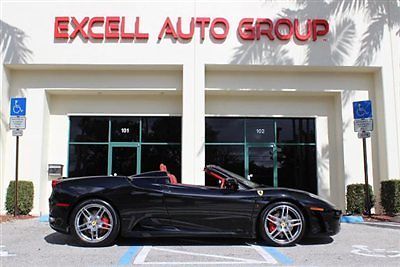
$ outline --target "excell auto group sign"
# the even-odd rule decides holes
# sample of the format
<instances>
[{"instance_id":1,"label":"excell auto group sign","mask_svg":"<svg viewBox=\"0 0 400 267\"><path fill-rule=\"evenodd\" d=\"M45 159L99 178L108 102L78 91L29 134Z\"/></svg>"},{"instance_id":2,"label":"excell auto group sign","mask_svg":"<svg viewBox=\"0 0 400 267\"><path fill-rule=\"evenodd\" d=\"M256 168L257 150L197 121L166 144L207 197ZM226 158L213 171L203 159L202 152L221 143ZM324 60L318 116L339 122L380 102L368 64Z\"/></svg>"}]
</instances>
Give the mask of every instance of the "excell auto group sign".
<instances>
[{"instance_id":1,"label":"excell auto group sign","mask_svg":"<svg viewBox=\"0 0 400 267\"><path fill-rule=\"evenodd\" d=\"M72 40L79 36L84 39L102 40L113 39L132 39L145 40L149 39L150 33L141 30L141 17L132 18L121 16L91 17L84 17L79 19L75 17L64 16L62 17L55 17L54 24L54 39ZM243 40L259 40L264 36L271 41L276 39L284 41L294 38L299 41L317 41L318 37L325 36L329 31L329 24L327 20L323 19L308 19L301 22L297 19L281 18L274 21L268 18L242 18L236 26L235 30L239 38ZM205 40L207 30L211 37L217 40L225 40L230 33L231 25L227 19L220 17L215 18L205 17L194 17L184 20L180 17L173 19L166 17L158 32L158 39L169 38L185 40L191 40L198 31L201 40Z\"/></svg>"}]
</instances>

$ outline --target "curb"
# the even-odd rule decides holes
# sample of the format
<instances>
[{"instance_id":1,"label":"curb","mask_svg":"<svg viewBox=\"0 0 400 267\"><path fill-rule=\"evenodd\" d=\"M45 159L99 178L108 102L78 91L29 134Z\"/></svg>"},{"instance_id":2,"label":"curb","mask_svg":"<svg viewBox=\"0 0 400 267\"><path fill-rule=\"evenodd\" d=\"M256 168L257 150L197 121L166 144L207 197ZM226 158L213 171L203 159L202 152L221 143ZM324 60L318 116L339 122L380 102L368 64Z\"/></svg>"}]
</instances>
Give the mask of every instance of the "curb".
<instances>
[{"instance_id":1,"label":"curb","mask_svg":"<svg viewBox=\"0 0 400 267\"><path fill-rule=\"evenodd\" d=\"M400 230L400 224L396 223L384 222L365 222L361 223L361 224L374 227L383 228L391 229Z\"/></svg>"},{"instance_id":2,"label":"curb","mask_svg":"<svg viewBox=\"0 0 400 267\"><path fill-rule=\"evenodd\" d=\"M364 221L362 216L342 216L341 218L341 222L344 223L363 223Z\"/></svg>"}]
</instances>

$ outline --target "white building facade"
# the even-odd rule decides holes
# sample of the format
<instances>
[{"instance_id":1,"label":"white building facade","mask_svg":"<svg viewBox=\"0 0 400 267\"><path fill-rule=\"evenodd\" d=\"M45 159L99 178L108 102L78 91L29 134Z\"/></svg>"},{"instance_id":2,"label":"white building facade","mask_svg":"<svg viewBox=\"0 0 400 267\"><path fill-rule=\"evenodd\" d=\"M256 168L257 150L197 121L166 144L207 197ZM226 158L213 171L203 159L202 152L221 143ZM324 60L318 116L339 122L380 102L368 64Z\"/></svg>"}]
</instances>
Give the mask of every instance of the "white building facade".
<instances>
[{"instance_id":1,"label":"white building facade","mask_svg":"<svg viewBox=\"0 0 400 267\"><path fill-rule=\"evenodd\" d=\"M35 193L33 214L47 214L52 177L48 172L48 164L63 164L63 177L104 174L109 175L125 173L129 169L133 173L157 168L159 161L170 165L183 184L207 184L203 171L205 164L220 164L256 181L273 186L287 186L315 192L345 210L345 185L364 182L362 143L353 129L353 101L372 100L374 131L367 141L369 181L379 199L380 181L400 178L400 1L370 1L362 6L356 1L148 1L128 2L98 1L68 2L2 1L1 6L1 136L0 201L1 213L5 212L5 195L9 182L15 178L15 139L9 128L10 98L24 96L27 100L26 129L20 139L19 156L19 179L33 181Z\"/></svg>"}]
</instances>

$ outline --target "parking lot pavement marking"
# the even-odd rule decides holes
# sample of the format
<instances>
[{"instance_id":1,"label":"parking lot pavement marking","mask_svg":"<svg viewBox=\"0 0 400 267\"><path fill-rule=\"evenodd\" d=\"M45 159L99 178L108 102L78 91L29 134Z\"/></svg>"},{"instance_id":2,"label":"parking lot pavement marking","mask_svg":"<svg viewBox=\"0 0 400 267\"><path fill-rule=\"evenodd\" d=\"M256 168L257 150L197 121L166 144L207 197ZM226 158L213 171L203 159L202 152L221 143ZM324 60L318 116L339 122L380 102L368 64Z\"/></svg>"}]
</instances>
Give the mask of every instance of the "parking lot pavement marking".
<instances>
[{"instance_id":1,"label":"parking lot pavement marking","mask_svg":"<svg viewBox=\"0 0 400 267\"><path fill-rule=\"evenodd\" d=\"M142 246L131 246L128 250L120 259L118 263L118 265L128 265L132 260L137 253L141 247Z\"/></svg>"},{"instance_id":2,"label":"parking lot pavement marking","mask_svg":"<svg viewBox=\"0 0 400 267\"><path fill-rule=\"evenodd\" d=\"M43 215L39 217L39 222L48 222L49 220L49 215Z\"/></svg>"},{"instance_id":3,"label":"parking lot pavement marking","mask_svg":"<svg viewBox=\"0 0 400 267\"><path fill-rule=\"evenodd\" d=\"M136 256L134 260L133 264L144 264L145 262L145 260L152 247L153 246L144 246Z\"/></svg>"},{"instance_id":4,"label":"parking lot pavement marking","mask_svg":"<svg viewBox=\"0 0 400 267\"><path fill-rule=\"evenodd\" d=\"M276 264L278 259L275 258L269 253L264 249L264 247L259 246L255 245L251 245L265 260L265 261Z\"/></svg>"},{"instance_id":5,"label":"parking lot pavement marking","mask_svg":"<svg viewBox=\"0 0 400 267\"><path fill-rule=\"evenodd\" d=\"M10 253L7 251L6 251L2 249L6 247L3 245L1 245L0 248L0 257L5 257L16 256L16 254Z\"/></svg>"},{"instance_id":6,"label":"parking lot pavement marking","mask_svg":"<svg viewBox=\"0 0 400 267\"><path fill-rule=\"evenodd\" d=\"M284 265L288 265L293 264L294 261L290 258L282 253L277 249L273 247L263 246L262 249L267 252L268 255L270 255L276 260L280 263Z\"/></svg>"},{"instance_id":7,"label":"parking lot pavement marking","mask_svg":"<svg viewBox=\"0 0 400 267\"><path fill-rule=\"evenodd\" d=\"M351 250L351 253L362 256L373 257L385 258L386 257L392 258L396 257L400 257L400 251L386 251L386 249L369 249L368 246L362 245L353 245L353 250Z\"/></svg>"}]
</instances>

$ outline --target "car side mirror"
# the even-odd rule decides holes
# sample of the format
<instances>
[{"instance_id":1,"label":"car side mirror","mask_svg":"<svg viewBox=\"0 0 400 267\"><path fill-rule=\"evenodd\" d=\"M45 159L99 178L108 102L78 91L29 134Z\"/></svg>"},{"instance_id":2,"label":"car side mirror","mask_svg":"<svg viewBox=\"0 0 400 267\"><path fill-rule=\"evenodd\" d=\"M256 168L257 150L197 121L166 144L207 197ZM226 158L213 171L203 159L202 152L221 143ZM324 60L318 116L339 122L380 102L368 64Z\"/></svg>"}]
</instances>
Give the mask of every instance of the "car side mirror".
<instances>
[{"instance_id":1,"label":"car side mirror","mask_svg":"<svg viewBox=\"0 0 400 267\"><path fill-rule=\"evenodd\" d=\"M233 178L227 178L225 181L225 188L231 191L237 191L239 187L237 180Z\"/></svg>"}]
</instances>

